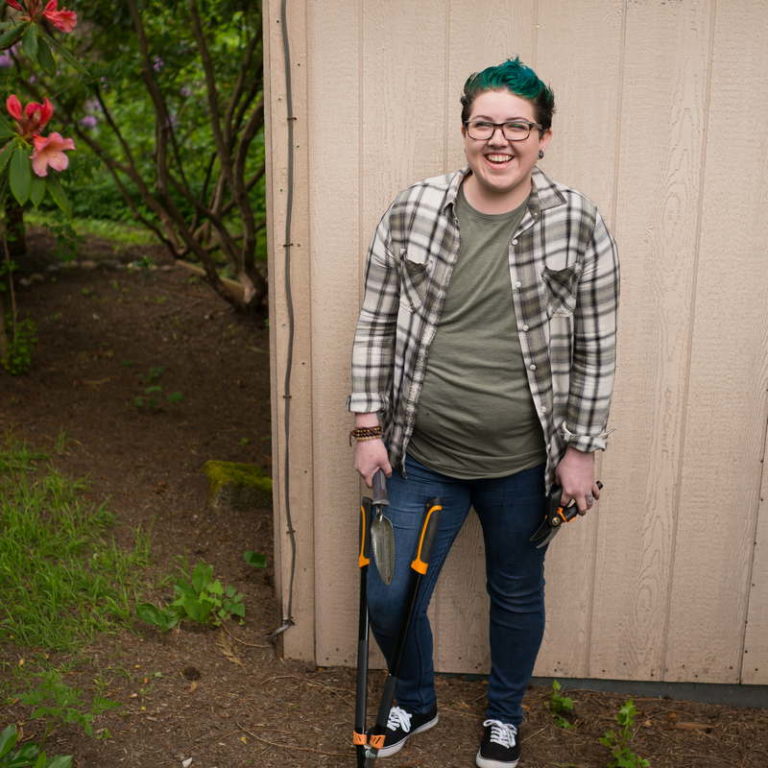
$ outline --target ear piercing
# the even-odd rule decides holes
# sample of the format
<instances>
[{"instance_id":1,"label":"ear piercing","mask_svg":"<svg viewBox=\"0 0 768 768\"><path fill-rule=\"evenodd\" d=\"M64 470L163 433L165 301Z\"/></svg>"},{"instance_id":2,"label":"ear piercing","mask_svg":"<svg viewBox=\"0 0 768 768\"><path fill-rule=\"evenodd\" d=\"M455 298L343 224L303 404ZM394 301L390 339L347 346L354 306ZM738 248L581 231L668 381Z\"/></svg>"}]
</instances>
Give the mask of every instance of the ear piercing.
<instances>
[{"instance_id":1,"label":"ear piercing","mask_svg":"<svg viewBox=\"0 0 768 768\"><path fill-rule=\"evenodd\" d=\"M544 152L543 150L539 150L538 155L539 159L543 159L544 157Z\"/></svg>"}]
</instances>

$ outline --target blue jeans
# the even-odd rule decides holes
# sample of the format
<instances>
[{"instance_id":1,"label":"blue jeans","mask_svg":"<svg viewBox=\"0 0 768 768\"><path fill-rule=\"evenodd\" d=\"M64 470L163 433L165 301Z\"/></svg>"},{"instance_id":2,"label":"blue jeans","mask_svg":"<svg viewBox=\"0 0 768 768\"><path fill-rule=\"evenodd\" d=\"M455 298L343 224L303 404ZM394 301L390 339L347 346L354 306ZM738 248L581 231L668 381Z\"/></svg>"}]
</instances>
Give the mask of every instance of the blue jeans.
<instances>
[{"instance_id":1,"label":"blue jeans","mask_svg":"<svg viewBox=\"0 0 768 768\"><path fill-rule=\"evenodd\" d=\"M433 643L427 608L446 557L472 506L477 511L482 527L485 545L487 590L490 597L490 642L491 660L486 717L518 726L523 719L522 700L534 666L544 631L544 559L546 547L538 549L528 541L544 515L544 464L503 478L462 480L441 475L407 456L405 464L406 478L395 472L388 481L390 505L387 512L395 532L395 573L390 585L383 584L375 567L368 568L368 599L372 630L389 664L392 664L399 630L405 612L411 573L410 569L427 500L440 496L443 508L430 559L403 657L396 694L398 705L411 712L426 713L436 706L433 661ZM454 631L474 631L474 628L457 626Z\"/></svg>"}]
</instances>

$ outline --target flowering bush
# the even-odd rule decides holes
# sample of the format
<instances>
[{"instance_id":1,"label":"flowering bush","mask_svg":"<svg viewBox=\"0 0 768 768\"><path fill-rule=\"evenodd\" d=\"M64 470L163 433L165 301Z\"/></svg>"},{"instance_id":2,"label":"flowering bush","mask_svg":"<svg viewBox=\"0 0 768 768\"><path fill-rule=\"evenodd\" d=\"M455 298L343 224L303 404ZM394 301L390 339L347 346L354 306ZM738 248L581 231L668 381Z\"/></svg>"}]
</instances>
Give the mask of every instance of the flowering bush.
<instances>
[{"instance_id":1,"label":"flowering bush","mask_svg":"<svg viewBox=\"0 0 768 768\"><path fill-rule=\"evenodd\" d=\"M70 163L65 152L75 149L74 141L55 132L45 137L42 132L54 115L54 108L47 96L40 102L30 102L24 107L16 94L10 94L5 103L8 114L13 120L12 124L3 118L0 122L0 141L7 140L0 150L0 198L5 199L8 189L21 206L29 201L38 206L47 190L55 202L68 213L66 198L57 180L49 176L48 168L63 172ZM27 55L36 54L40 66L49 70L50 44L54 40L45 26L47 23L64 32L72 32L77 22L76 12L65 9L58 10L58 0L50 0L44 6L41 0L6 0L7 5L15 11L15 18L8 22L0 37L0 48L10 48L20 39ZM6 169L8 173L8 184L3 183Z\"/></svg>"},{"instance_id":2,"label":"flowering bush","mask_svg":"<svg viewBox=\"0 0 768 768\"><path fill-rule=\"evenodd\" d=\"M28 204L39 205L47 193L65 213L70 214L69 202L55 175L48 170L63 171L70 165L66 152L76 149L73 140L54 131L45 136L43 132L55 114L53 104L47 96L38 101L31 101L24 106L16 94L10 94L4 103L10 120L0 115L0 206L7 212L10 195L19 207ZM51 48L61 50L49 27L68 33L76 27L77 16L74 11L58 8L58 0L50 0L44 6L42 0L6 0L7 6L12 9L9 20L0 24L0 49L11 64L15 58L11 49L20 45L25 55L43 70L52 73L56 68ZM13 282L14 264L11 259L7 241L6 220L0 230L0 242L2 246L0 274L6 279L0 287L0 363L12 374L24 373L31 364L31 349L34 342L34 328L30 328L30 321L19 320Z\"/></svg>"}]
</instances>

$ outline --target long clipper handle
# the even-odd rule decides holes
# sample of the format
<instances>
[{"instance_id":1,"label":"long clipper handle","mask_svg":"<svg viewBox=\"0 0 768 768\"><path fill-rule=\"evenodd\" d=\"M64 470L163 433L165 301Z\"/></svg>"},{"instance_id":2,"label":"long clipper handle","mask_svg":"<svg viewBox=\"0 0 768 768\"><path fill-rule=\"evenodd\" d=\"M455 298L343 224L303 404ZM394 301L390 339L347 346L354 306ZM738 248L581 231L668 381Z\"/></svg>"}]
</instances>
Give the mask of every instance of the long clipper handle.
<instances>
[{"instance_id":1,"label":"long clipper handle","mask_svg":"<svg viewBox=\"0 0 768 768\"><path fill-rule=\"evenodd\" d=\"M440 513L442 509L441 501L438 497L427 502L427 511L423 522L415 557L411 564L411 568L418 573L423 575L427 572L429 565L429 560L432 546L439 522Z\"/></svg>"},{"instance_id":2,"label":"long clipper handle","mask_svg":"<svg viewBox=\"0 0 768 768\"><path fill-rule=\"evenodd\" d=\"M370 564L370 532L371 500L365 496L361 501L360 512L360 540L358 562L358 567L362 568Z\"/></svg>"},{"instance_id":3,"label":"long clipper handle","mask_svg":"<svg viewBox=\"0 0 768 768\"><path fill-rule=\"evenodd\" d=\"M382 470L377 470L373 477L373 495L372 504L375 506L388 506L389 504L388 496L386 488L386 476Z\"/></svg>"}]
</instances>

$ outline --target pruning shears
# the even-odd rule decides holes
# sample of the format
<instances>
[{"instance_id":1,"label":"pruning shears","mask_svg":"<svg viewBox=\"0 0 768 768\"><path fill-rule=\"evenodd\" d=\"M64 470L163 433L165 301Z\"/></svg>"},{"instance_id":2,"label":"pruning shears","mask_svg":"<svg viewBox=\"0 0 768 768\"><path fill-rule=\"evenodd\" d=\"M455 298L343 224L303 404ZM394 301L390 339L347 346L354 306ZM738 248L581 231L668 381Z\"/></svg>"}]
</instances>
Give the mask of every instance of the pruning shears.
<instances>
[{"instance_id":1,"label":"pruning shears","mask_svg":"<svg viewBox=\"0 0 768 768\"><path fill-rule=\"evenodd\" d=\"M559 485L553 485L551 489L543 520L529 540L535 543L537 548L541 548L549 544L565 523L572 522L577 516L581 515L574 498L565 506L561 503L562 489ZM596 486L602 490L603 486L601 481L597 481Z\"/></svg>"}]
</instances>

